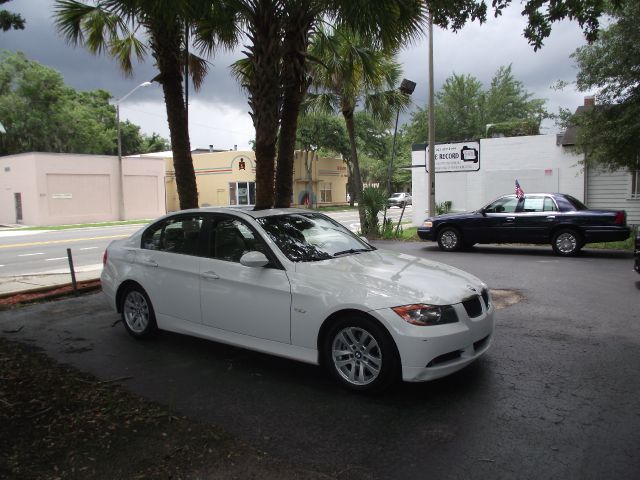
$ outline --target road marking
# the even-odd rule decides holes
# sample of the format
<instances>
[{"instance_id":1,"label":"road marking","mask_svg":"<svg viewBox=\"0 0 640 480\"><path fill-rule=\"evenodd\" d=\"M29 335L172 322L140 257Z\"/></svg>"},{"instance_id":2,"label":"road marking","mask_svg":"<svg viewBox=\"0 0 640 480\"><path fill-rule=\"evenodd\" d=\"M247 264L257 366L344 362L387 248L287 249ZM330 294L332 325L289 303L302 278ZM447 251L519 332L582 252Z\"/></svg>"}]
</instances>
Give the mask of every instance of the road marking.
<instances>
[{"instance_id":1,"label":"road marking","mask_svg":"<svg viewBox=\"0 0 640 480\"><path fill-rule=\"evenodd\" d=\"M50 261L65 260L68 258L66 257L56 257L58 258L53 258L45 259L45 261Z\"/></svg>"},{"instance_id":2,"label":"road marking","mask_svg":"<svg viewBox=\"0 0 640 480\"><path fill-rule=\"evenodd\" d=\"M27 254L19 254L18 257L24 257L40 255L44 255L44 253L29 253Z\"/></svg>"},{"instance_id":3,"label":"road marking","mask_svg":"<svg viewBox=\"0 0 640 480\"><path fill-rule=\"evenodd\" d=\"M13 248L32 246L45 245L79 242L82 241L91 241L96 240L111 239L126 238L131 235L113 235L111 236L107 236L91 237L70 239L35 242L24 243L14 244L0 245L0 249Z\"/></svg>"},{"instance_id":4,"label":"road marking","mask_svg":"<svg viewBox=\"0 0 640 480\"><path fill-rule=\"evenodd\" d=\"M86 247L84 248L83 248L78 249L82 251L96 249L99 247Z\"/></svg>"}]
</instances>

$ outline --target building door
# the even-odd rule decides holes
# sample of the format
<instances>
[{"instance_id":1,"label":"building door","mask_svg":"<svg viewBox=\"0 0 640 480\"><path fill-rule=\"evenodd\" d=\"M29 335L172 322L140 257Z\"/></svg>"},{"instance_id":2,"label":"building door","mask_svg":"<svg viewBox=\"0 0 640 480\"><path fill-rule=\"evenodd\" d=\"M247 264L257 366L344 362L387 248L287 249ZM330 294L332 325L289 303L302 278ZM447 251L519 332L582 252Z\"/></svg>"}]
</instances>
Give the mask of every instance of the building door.
<instances>
[{"instance_id":1,"label":"building door","mask_svg":"<svg viewBox=\"0 0 640 480\"><path fill-rule=\"evenodd\" d=\"M16 223L22 223L23 219L22 204L21 197L21 193L14 193L14 197L16 214Z\"/></svg>"},{"instance_id":2,"label":"building door","mask_svg":"<svg viewBox=\"0 0 640 480\"><path fill-rule=\"evenodd\" d=\"M229 205L255 205L255 182L236 182L234 183L230 183L229 196L230 194Z\"/></svg>"}]
</instances>

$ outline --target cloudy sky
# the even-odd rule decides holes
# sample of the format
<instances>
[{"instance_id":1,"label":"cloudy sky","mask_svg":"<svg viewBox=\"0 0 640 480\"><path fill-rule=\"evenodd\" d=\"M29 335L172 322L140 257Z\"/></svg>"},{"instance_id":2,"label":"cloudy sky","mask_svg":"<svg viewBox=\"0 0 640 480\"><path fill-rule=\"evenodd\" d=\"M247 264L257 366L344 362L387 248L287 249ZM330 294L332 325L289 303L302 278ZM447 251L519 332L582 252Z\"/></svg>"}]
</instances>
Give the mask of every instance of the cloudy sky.
<instances>
[{"instance_id":1,"label":"cloudy sky","mask_svg":"<svg viewBox=\"0 0 640 480\"><path fill-rule=\"evenodd\" d=\"M584 95L569 87L558 93L550 88L557 80L575 81L576 69L569 56L585 41L577 23L565 22L553 25L553 33L540 51L534 52L521 33L526 23L520 14L521 6L516 3L497 19L491 17L484 25L470 24L457 34L434 28L434 66L436 91L451 73L474 75L486 86L499 66L511 64L513 73L536 97L546 99L549 112L557 112L559 107L574 109L582 103ZM129 78L123 76L114 62L105 56L95 57L80 47L71 47L58 35L52 20L52 0L14 0L2 6L8 10L19 13L26 19L26 30L0 33L0 48L12 51L22 51L30 58L61 72L67 84L79 90L105 89L117 98L126 94L141 83L154 77L156 73L151 61L136 66L133 76ZM239 52L223 53L210 60L213 65L201 92L190 94L190 134L192 147L230 149L237 145L239 149L248 148L250 140L254 138L254 130L249 116L246 96L229 72L228 66L241 56ZM137 91L121 104L121 117L138 124L144 133L156 132L169 139L161 87L155 84ZM426 37L401 52L399 59L404 69L404 76L418 83L413 96L414 107L426 105L428 56ZM557 131L552 121L543 125L546 134Z\"/></svg>"}]
</instances>

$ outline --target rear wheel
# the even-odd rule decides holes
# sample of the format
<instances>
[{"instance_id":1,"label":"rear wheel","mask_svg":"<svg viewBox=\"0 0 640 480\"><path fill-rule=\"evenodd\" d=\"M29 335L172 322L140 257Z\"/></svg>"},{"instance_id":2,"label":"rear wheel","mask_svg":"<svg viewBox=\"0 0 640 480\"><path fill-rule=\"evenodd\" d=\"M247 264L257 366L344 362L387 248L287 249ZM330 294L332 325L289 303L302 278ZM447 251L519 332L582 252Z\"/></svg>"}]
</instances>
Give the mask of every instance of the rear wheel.
<instances>
[{"instance_id":1,"label":"rear wheel","mask_svg":"<svg viewBox=\"0 0 640 480\"><path fill-rule=\"evenodd\" d=\"M579 252L583 245L581 236L575 230L569 229L562 229L555 233L552 239L552 248L557 255L566 256L574 256Z\"/></svg>"},{"instance_id":2,"label":"rear wheel","mask_svg":"<svg viewBox=\"0 0 640 480\"><path fill-rule=\"evenodd\" d=\"M376 392L386 389L400 378L400 363L396 349L390 336L383 328L374 321L363 316L345 317L332 326L325 339L323 349L324 363L334 378L345 387L351 390L361 392Z\"/></svg>"},{"instance_id":3,"label":"rear wheel","mask_svg":"<svg viewBox=\"0 0 640 480\"><path fill-rule=\"evenodd\" d=\"M121 314L123 323L126 329L133 337L141 339L153 337L158 331L153 307L144 289L138 286L132 285L127 288L122 297L122 301Z\"/></svg>"},{"instance_id":4,"label":"rear wheel","mask_svg":"<svg viewBox=\"0 0 640 480\"><path fill-rule=\"evenodd\" d=\"M440 249L444 251L456 251L463 247L463 241L461 233L456 228L450 227L445 227L438 232L437 238L438 244Z\"/></svg>"}]
</instances>

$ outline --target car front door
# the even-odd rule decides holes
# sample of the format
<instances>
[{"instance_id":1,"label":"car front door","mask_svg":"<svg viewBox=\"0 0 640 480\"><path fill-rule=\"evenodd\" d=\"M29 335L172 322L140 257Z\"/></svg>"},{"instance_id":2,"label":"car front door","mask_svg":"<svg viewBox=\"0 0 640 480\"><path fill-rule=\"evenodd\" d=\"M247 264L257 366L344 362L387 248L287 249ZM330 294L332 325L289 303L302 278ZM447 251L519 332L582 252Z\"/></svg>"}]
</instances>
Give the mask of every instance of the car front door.
<instances>
[{"instance_id":1,"label":"car front door","mask_svg":"<svg viewBox=\"0 0 640 480\"><path fill-rule=\"evenodd\" d=\"M286 272L279 264L255 229L241 219L235 217L221 215L212 218L208 255L202 259L201 270L201 306L203 323L222 330L283 343L290 343L291 291L289 279ZM259 251L270 257L270 263L264 267L248 267L240 263L241 255L251 251Z\"/></svg>"},{"instance_id":2,"label":"car front door","mask_svg":"<svg viewBox=\"0 0 640 480\"><path fill-rule=\"evenodd\" d=\"M520 200L514 195L510 195L500 198L485 207L469 226L473 229L472 236L476 241L484 243L497 243L510 241L513 235L515 218Z\"/></svg>"},{"instance_id":3,"label":"car front door","mask_svg":"<svg viewBox=\"0 0 640 480\"><path fill-rule=\"evenodd\" d=\"M143 271L143 286L150 298L160 327L163 323L177 320L201 323L200 300L200 253L203 248L200 235L205 221L202 215L180 215L151 226L143 235L141 249L135 257L134 263Z\"/></svg>"},{"instance_id":4,"label":"car front door","mask_svg":"<svg viewBox=\"0 0 640 480\"><path fill-rule=\"evenodd\" d=\"M527 195L524 200L521 210L516 215L513 241L519 243L545 243L549 241L552 227L558 223L558 210L553 200L550 196L542 195Z\"/></svg>"}]
</instances>

